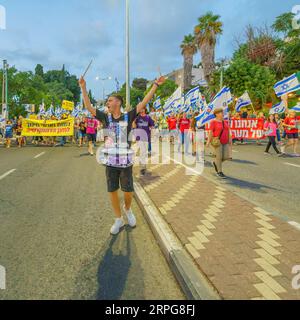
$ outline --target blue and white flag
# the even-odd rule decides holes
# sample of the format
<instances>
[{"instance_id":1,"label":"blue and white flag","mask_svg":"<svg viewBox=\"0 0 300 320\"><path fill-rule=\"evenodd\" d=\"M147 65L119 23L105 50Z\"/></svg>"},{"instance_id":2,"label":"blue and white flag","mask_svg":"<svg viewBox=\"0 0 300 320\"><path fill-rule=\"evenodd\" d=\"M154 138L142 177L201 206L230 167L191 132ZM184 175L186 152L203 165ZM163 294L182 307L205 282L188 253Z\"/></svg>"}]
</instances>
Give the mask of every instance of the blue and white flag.
<instances>
[{"instance_id":1,"label":"blue and white flag","mask_svg":"<svg viewBox=\"0 0 300 320\"><path fill-rule=\"evenodd\" d=\"M298 104L290 110L294 111L298 113L299 111L300 113L300 104Z\"/></svg>"},{"instance_id":2,"label":"blue and white flag","mask_svg":"<svg viewBox=\"0 0 300 320\"><path fill-rule=\"evenodd\" d=\"M161 105L162 107L161 102L161 98L159 97L158 96L153 105L153 106L155 110L157 110L161 109Z\"/></svg>"},{"instance_id":3,"label":"blue and white flag","mask_svg":"<svg viewBox=\"0 0 300 320\"><path fill-rule=\"evenodd\" d=\"M286 107L284 101L281 101L281 102L272 107L269 113L271 115L277 114L281 114L285 112L286 111Z\"/></svg>"},{"instance_id":4,"label":"blue and white flag","mask_svg":"<svg viewBox=\"0 0 300 320\"><path fill-rule=\"evenodd\" d=\"M274 87L275 92L278 97L280 97L286 94L296 91L300 90L300 84L297 76L296 73L288 77L277 83Z\"/></svg>"},{"instance_id":5,"label":"blue and white flag","mask_svg":"<svg viewBox=\"0 0 300 320\"><path fill-rule=\"evenodd\" d=\"M182 91L181 87L177 87L179 88L169 97L165 103L164 108L165 111L169 110L173 105L174 108L174 102L179 101L177 100L181 100L182 95Z\"/></svg>"},{"instance_id":6,"label":"blue and white flag","mask_svg":"<svg viewBox=\"0 0 300 320\"><path fill-rule=\"evenodd\" d=\"M72 113L72 117L77 118L79 117L81 111L79 107L80 106L76 106L73 110Z\"/></svg>"},{"instance_id":7,"label":"blue and white flag","mask_svg":"<svg viewBox=\"0 0 300 320\"><path fill-rule=\"evenodd\" d=\"M214 98L212 102L208 105L204 112L201 115L201 125L204 125L208 123L215 118L213 111L219 108L223 108L226 114L226 110L228 113L228 105L233 101L230 89L226 87L224 87Z\"/></svg>"},{"instance_id":8,"label":"blue and white flag","mask_svg":"<svg viewBox=\"0 0 300 320\"><path fill-rule=\"evenodd\" d=\"M55 111L55 117L57 118L61 118L62 115L64 111L59 107L57 107Z\"/></svg>"},{"instance_id":9,"label":"blue and white flag","mask_svg":"<svg viewBox=\"0 0 300 320\"><path fill-rule=\"evenodd\" d=\"M240 112L242 108L248 106L252 104L252 102L249 96L248 92L245 92L240 98L239 97L235 108L237 112Z\"/></svg>"}]
</instances>

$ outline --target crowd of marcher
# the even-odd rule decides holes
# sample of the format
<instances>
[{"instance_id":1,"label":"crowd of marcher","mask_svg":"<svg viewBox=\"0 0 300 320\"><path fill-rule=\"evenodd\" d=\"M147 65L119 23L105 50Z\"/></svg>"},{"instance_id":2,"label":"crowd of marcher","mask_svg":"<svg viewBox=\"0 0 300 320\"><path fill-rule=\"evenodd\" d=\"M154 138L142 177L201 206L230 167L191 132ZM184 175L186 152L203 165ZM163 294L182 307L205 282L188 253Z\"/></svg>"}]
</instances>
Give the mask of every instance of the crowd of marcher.
<instances>
[{"instance_id":1,"label":"crowd of marcher","mask_svg":"<svg viewBox=\"0 0 300 320\"><path fill-rule=\"evenodd\" d=\"M161 141L168 141L173 145L177 144L177 151L189 154L201 161L205 150L199 150L201 144L197 144L196 134L199 130L203 130L206 141L206 146L211 147L215 156L215 160L213 164L217 174L221 178L225 177L221 163L232 158L231 146L234 144L244 144L248 142L244 138L232 139L230 128L229 121L243 119L259 119L263 121L264 125L265 136L267 140L267 145L264 153L269 156L271 147L280 156L285 154L287 149L292 153L297 154L297 149L299 138L299 125L300 119L293 110L288 111L284 114L265 115L263 112L257 112L249 110L232 114L229 120L225 120L223 109L218 109L214 111L215 119L211 121L209 130L204 126L199 126L196 119L199 114L190 112L176 115L165 116L163 112L147 112L146 107L138 116L133 123L133 129L141 129L145 131L147 141L143 141L143 148L141 142L139 145L142 150L141 171L142 176L146 174L146 166L147 160L145 155L151 156L152 150L152 137L155 136ZM80 147L87 146L89 155L93 156L95 147L105 139L103 131L103 124L90 115L90 116L79 117L74 119L74 135L70 137L36 137L26 138L22 136L22 116L16 117L3 123L0 129L1 141L7 149L14 145L20 148L28 144L43 146L63 147L68 143ZM59 119L53 116L48 120L64 120L72 115L64 114ZM44 120L43 116L37 116L36 120ZM137 136L136 140L138 143L141 138ZM257 144L261 144L261 140L257 140Z\"/></svg>"}]
</instances>

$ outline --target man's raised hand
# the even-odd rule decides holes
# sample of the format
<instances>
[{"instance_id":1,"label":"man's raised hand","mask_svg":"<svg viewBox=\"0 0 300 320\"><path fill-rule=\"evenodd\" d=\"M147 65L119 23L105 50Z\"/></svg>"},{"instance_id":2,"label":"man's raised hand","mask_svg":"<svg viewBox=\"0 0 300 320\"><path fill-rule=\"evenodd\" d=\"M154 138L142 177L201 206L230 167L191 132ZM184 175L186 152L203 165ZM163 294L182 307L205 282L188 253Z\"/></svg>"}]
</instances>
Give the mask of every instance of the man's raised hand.
<instances>
[{"instance_id":1,"label":"man's raised hand","mask_svg":"<svg viewBox=\"0 0 300 320\"><path fill-rule=\"evenodd\" d=\"M156 81L156 83L160 86L164 84L166 80L164 76L159 77Z\"/></svg>"},{"instance_id":2,"label":"man's raised hand","mask_svg":"<svg viewBox=\"0 0 300 320\"><path fill-rule=\"evenodd\" d=\"M80 77L79 84L81 88L82 89L86 88L86 82L84 78L82 77Z\"/></svg>"}]
</instances>

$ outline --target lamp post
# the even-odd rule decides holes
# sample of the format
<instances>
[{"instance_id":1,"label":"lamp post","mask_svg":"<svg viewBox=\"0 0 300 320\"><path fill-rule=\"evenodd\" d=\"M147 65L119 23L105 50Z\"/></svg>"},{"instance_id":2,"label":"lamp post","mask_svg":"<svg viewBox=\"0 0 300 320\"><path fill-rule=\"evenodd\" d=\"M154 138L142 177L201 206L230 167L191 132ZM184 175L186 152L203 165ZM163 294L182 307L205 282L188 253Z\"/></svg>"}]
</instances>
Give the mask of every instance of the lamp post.
<instances>
[{"instance_id":1,"label":"lamp post","mask_svg":"<svg viewBox=\"0 0 300 320\"><path fill-rule=\"evenodd\" d=\"M130 9L129 11L130 5L130 0L126 0L126 54L125 52L126 60L126 107L127 111L129 111L131 104L130 98L131 100L130 93Z\"/></svg>"},{"instance_id":2,"label":"lamp post","mask_svg":"<svg viewBox=\"0 0 300 320\"><path fill-rule=\"evenodd\" d=\"M105 100L105 86L104 82L110 80L112 80L112 77L111 76L104 78L100 78L98 75L96 78L96 81L102 81L103 83L103 103Z\"/></svg>"}]
</instances>

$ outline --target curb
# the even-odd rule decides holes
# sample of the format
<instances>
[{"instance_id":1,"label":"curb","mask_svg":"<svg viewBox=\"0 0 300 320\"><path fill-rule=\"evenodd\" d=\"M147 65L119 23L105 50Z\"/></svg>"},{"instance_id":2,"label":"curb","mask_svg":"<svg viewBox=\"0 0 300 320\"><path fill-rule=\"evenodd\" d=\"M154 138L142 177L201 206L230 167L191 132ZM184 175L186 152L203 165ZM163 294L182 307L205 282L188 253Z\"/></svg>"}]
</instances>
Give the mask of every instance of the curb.
<instances>
[{"instance_id":1,"label":"curb","mask_svg":"<svg viewBox=\"0 0 300 320\"><path fill-rule=\"evenodd\" d=\"M169 226L162 217L158 210L144 190L138 182L134 182L135 192L135 197L159 244L161 249L182 289L189 300L222 300L222 299L213 286L196 265L192 258L184 248Z\"/></svg>"}]
</instances>

